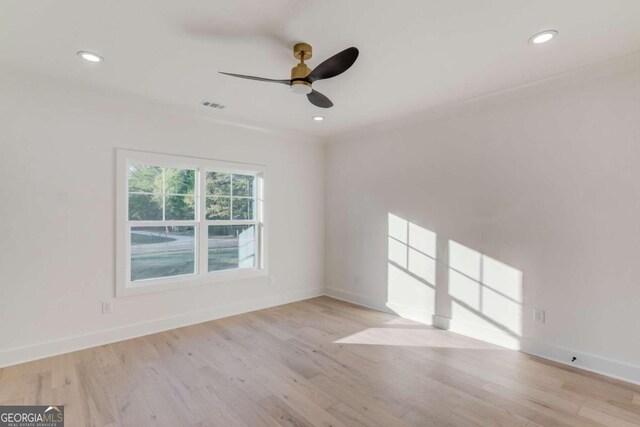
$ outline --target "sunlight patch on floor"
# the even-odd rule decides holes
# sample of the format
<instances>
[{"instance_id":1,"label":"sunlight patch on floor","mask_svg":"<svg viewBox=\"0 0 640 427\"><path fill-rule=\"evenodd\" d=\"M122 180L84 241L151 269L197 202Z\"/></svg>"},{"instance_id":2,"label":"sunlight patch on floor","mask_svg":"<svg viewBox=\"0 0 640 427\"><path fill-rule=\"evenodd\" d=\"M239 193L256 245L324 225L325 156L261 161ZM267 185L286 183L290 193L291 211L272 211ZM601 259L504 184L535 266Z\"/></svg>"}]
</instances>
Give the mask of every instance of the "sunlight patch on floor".
<instances>
[{"instance_id":1,"label":"sunlight patch on floor","mask_svg":"<svg viewBox=\"0 0 640 427\"><path fill-rule=\"evenodd\" d=\"M333 343L346 344L415 347L442 348L479 349L490 349L494 350L498 348L491 344L480 342L470 342L468 338L463 340L456 337L449 332L425 326L425 329L392 327L377 327L369 328L335 341Z\"/></svg>"},{"instance_id":2,"label":"sunlight patch on floor","mask_svg":"<svg viewBox=\"0 0 640 427\"><path fill-rule=\"evenodd\" d=\"M421 323L408 319L402 318L398 317L400 318L395 318L387 321L383 324L392 326L396 325L411 326L417 326L424 327L425 325Z\"/></svg>"}]
</instances>

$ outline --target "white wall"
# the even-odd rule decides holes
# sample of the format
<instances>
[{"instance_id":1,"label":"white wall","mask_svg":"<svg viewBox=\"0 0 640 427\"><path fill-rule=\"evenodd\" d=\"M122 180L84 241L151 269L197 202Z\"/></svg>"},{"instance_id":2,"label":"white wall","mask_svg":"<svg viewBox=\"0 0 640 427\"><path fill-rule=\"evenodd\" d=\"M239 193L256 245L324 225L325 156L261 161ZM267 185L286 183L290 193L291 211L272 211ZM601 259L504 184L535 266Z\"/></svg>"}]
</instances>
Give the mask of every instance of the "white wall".
<instances>
[{"instance_id":1,"label":"white wall","mask_svg":"<svg viewBox=\"0 0 640 427\"><path fill-rule=\"evenodd\" d=\"M7 74L0 79L0 210L0 366L221 316L322 294L324 283L324 148L318 140L220 124L202 116L218 114L214 110L188 115L171 107L91 88L77 88L68 82L28 75ZM114 299L115 269L115 169L116 147L267 165L269 204L269 273L277 279L274 286L265 278L204 286ZM114 313L101 315L101 301L113 301Z\"/></svg>"},{"instance_id":2,"label":"white wall","mask_svg":"<svg viewBox=\"0 0 640 427\"><path fill-rule=\"evenodd\" d=\"M395 124L383 124L331 140L327 154L327 286L333 295L408 316L565 362L573 355L579 357L575 365L640 382L640 136L640 61L637 55L620 62L594 67L513 91L418 115ZM512 300L500 296L476 315L455 309L455 293L476 303L480 284L467 274L456 285L448 259L452 240L471 250L462 260L477 268L482 253L489 259L492 279ZM388 234L398 233L389 224L389 214L437 234L436 284L429 282L429 258L398 273L404 254L401 241L389 243ZM534 307L546 309L546 324L533 322ZM504 333L504 327L516 320L521 324L514 334ZM431 285L435 286L434 302L425 290ZM521 272L523 296L517 295ZM524 303L518 314L518 297Z\"/></svg>"}]
</instances>

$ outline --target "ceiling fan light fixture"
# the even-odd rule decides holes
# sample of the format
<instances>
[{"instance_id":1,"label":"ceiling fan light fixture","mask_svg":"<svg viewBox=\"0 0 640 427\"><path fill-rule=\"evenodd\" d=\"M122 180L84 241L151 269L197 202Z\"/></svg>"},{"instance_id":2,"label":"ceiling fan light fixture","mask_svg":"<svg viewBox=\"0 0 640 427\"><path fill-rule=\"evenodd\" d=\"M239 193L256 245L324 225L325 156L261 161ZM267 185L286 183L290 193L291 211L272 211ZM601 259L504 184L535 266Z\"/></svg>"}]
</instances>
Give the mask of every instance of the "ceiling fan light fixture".
<instances>
[{"instance_id":1,"label":"ceiling fan light fixture","mask_svg":"<svg viewBox=\"0 0 640 427\"><path fill-rule=\"evenodd\" d=\"M324 117L322 116L314 116L313 119L315 121L323 121L324 119Z\"/></svg>"},{"instance_id":2,"label":"ceiling fan light fixture","mask_svg":"<svg viewBox=\"0 0 640 427\"><path fill-rule=\"evenodd\" d=\"M310 85L304 84L297 84L294 82L291 86L291 91L296 94L306 95L312 92L312 88Z\"/></svg>"}]
</instances>

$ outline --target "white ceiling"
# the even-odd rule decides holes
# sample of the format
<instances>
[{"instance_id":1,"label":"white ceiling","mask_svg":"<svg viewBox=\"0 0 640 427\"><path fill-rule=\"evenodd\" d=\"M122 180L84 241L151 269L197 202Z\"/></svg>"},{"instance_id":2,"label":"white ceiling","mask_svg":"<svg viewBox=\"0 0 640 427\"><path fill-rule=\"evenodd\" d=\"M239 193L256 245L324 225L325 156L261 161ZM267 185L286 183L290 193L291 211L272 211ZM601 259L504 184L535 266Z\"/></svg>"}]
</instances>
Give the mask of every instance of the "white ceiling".
<instances>
[{"instance_id":1,"label":"white ceiling","mask_svg":"<svg viewBox=\"0 0 640 427\"><path fill-rule=\"evenodd\" d=\"M328 136L411 113L530 82L599 61L640 51L640 0L253 0L189 0L3 0L0 6L0 61L4 66L66 77L186 107L195 114L208 114L216 118L277 129L288 129ZM314 46L314 57L309 63L310 67L351 45L360 48L360 58L350 70L336 78L315 83L313 87L331 98L336 106L328 111L310 105L304 96L292 94L286 86L230 78L216 73L220 71L286 79L295 63L290 47L301 40ZM545 29L557 29L560 37L548 45L532 46L527 41L531 35ZM78 50L92 50L105 56L104 64L86 64L75 55ZM227 105L226 110L202 109L200 101L208 100ZM326 116L325 122L315 122L310 118L318 114Z\"/></svg>"}]
</instances>

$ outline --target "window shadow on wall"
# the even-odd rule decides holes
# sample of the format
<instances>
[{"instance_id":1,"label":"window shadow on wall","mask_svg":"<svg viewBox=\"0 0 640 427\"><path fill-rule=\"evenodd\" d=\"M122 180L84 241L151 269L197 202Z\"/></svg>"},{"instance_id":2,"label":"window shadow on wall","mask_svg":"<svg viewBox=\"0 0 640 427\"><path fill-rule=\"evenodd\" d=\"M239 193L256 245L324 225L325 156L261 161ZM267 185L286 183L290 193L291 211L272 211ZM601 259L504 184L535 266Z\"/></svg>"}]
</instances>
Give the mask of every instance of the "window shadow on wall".
<instances>
[{"instance_id":1,"label":"window shadow on wall","mask_svg":"<svg viewBox=\"0 0 640 427\"><path fill-rule=\"evenodd\" d=\"M520 348L523 318L523 275L520 270L455 241L437 237L436 233L390 212L388 216L387 255L387 307L400 316L441 327L514 348ZM436 314L436 306L443 311Z\"/></svg>"},{"instance_id":2,"label":"window shadow on wall","mask_svg":"<svg viewBox=\"0 0 640 427\"><path fill-rule=\"evenodd\" d=\"M523 299L523 276L521 271L486 255L452 240L448 240L448 299L450 306L450 319L455 322L482 328L490 333L495 332L504 334L510 346L518 347L522 331Z\"/></svg>"},{"instance_id":3,"label":"window shadow on wall","mask_svg":"<svg viewBox=\"0 0 640 427\"><path fill-rule=\"evenodd\" d=\"M413 318L424 316L429 317L435 313L436 291L436 261L437 237L435 233L393 214L389 214L388 219L387 306L392 310L402 316ZM430 323L431 319L420 319Z\"/></svg>"}]
</instances>

